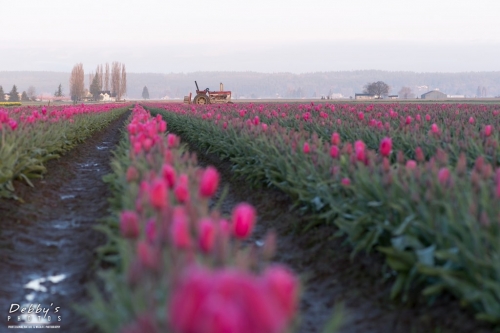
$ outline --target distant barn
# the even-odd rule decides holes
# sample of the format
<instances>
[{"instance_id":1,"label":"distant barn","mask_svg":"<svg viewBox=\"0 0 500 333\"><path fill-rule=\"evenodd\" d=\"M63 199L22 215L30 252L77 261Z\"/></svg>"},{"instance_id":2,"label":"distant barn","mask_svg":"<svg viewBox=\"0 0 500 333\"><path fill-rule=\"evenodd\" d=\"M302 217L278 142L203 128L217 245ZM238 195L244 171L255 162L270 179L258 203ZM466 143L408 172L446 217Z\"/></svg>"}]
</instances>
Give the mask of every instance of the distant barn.
<instances>
[{"instance_id":1,"label":"distant barn","mask_svg":"<svg viewBox=\"0 0 500 333\"><path fill-rule=\"evenodd\" d=\"M355 94L355 98L356 100L365 99L374 99L378 96L371 94L367 94L363 93L361 94Z\"/></svg>"},{"instance_id":2,"label":"distant barn","mask_svg":"<svg viewBox=\"0 0 500 333\"><path fill-rule=\"evenodd\" d=\"M433 100L442 99L446 99L447 97L447 95L439 91L435 90L434 91L430 91L421 95L421 99L428 99Z\"/></svg>"}]
</instances>

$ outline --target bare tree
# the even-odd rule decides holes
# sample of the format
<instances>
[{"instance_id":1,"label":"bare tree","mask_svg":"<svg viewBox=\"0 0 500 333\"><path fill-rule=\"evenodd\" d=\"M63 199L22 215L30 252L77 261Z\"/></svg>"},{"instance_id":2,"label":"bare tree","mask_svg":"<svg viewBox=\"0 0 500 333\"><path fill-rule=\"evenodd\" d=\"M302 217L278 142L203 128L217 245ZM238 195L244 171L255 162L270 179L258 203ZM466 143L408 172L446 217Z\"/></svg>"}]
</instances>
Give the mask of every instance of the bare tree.
<instances>
[{"instance_id":1,"label":"bare tree","mask_svg":"<svg viewBox=\"0 0 500 333\"><path fill-rule=\"evenodd\" d=\"M84 94L84 74L83 65L84 64L80 63L74 66L70 76L70 92L71 98L75 104L79 99L80 101Z\"/></svg>"},{"instance_id":2,"label":"bare tree","mask_svg":"<svg viewBox=\"0 0 500 333\"><path fill-rule=\"evenodd\" d=\"M411 99L415 98L415 94L413 93L411 88L409 87L403 86L405 87L402 87L398 94L400 98L405 99Z\"/></svg>"},{"instance_id":3,"label":"bare tree","mask_svg":"<svg viewBox=\"0 0 500 333\"><path fill-rule=\"evenodd\" d=\"M120 63L116 61L112 63L111 68L111 91L112 95L116 97L116 101L120 99L119 93L120 95L121 72L121 68Z\"/></svg>"},{"instance_id":4,"label":"bare tree","mask_svg":"<svg viewBox=\"0 0 500 333\"><path fill-rule=\"evenodd\" d=\"M93 74L95 73L91 72L88 75L88 79L89 89L90 91L90 86L91 86L94 80L95 75Z\"/></svg>"},{"instance_id":5,"label":"bare tree","mask_svg":"<svg viewBox=\"0 0 500 333\"><path fill-rule=\"evenodd\" d=\"M126 95L127 85L126 71L125 64L122 64L121 76L120 89L120 97L121 97Z\"/></svg>"},{"instance_id":6,"label":"bare tree","mask_svg":"<svg viewBox=\"0 0 500 333\"><path fill-rule=\"evenodd\" d=\"M109 63L106 63L105 69L104 82L104 89L105 91L109 91L110 89L110 70Z\"/></svg>"},{"instance_id":7,"label":"bare tree","mask_svg":"<svg viewBox=\"0 0 500 333\"><path fill-rule=\"evenodd\" d=\"M379 82L367 83L364 87L364 93L375 95L379 97L380 98L381 96L389 93L390 89L389 85L381 81L377 81Z\"/></svg>"},{"instance_id":8,"label":"bare tree","mask_svg":"<svg viewBox=\"0 0 500 333\"><path fill-rule=\"evenodd\" d=\"M99 84L100 89L102 90L104 86L104 79L103 66L102 64L98 66L98 72L100 81Z\"/></svg>"},{"instance_id":9,"label":"bare tree","mask_svg":"<svg viewBox=\"0 0 500 333\"><path fill-rule=\"evenodd\" d=\"M27 91L27 95L29 99L34 101L36 98L36 90L34 86L29 86L28 90Z\"/></svg>"}]
</instances>

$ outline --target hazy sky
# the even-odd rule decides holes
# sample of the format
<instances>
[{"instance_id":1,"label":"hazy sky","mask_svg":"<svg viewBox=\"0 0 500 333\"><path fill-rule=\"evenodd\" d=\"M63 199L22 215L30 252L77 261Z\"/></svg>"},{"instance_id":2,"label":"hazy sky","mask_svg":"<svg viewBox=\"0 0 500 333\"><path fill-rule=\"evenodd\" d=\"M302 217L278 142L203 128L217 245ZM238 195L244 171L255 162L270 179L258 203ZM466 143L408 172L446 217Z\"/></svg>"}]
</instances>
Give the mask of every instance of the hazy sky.
<instances>
[{"instance_id":1,"label":"hazy sky","mask_svg":"<svg viewBox=\"0 0 500 333\"><path fill-rule=\"evenodd\" d=\"M83 62L85 70L93 70L97 64L118 61L126 64L128 72L187 72L201 70L222 70L280 72L285 71L297 73L316 71L371 69L454 72L465 71L500 70L500 0L422 0L418 1L396 0L316 0L188 1L144 0L139 1L113 0L89 0L77 3L69 0L22 0L18 1L2 1L0 8L0 70L26 70L69 71L76 62Z\"/></svg>"}]
</instances>

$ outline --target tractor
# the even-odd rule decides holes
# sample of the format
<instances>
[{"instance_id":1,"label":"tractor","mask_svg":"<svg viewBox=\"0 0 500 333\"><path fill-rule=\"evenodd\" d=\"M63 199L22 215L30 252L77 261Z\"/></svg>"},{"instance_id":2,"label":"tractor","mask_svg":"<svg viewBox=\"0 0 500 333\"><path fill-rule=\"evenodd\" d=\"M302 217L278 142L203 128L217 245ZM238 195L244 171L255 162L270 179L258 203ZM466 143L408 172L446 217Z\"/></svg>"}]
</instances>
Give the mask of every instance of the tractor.
<instances>
[{"instance_id":1,"label":"tractor","mask_svg":"<svg viewBox=\"0 0 500 333\"><path fill-rule=\"evenodd\" d=\"M231 103L231 91L224 91L222 82L220 85L220 91L210 91L208 87L204 90L200 90L196 81L195 80L196 90L196 95L191 102L191 93L187 96L184 97L184 103L191 104L191 103L200 105L216 103Z\"/></svg>"}]
</instances>

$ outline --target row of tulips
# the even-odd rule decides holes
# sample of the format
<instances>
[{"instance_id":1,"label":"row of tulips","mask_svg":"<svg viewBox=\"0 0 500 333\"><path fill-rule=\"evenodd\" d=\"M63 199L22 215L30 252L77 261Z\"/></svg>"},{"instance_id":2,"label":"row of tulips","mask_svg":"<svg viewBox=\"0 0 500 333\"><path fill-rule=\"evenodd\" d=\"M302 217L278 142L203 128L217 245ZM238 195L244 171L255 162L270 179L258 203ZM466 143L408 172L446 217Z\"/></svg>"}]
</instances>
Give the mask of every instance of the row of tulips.
<instances>
[{"instance_id":1,"label":"row of tulips","mask_svg":"<svg viewBox=\"0 0 500 333\"><path fill-rule=\"evenodd\" d=\"M194 106L190 108L182 108L180 112L191 113L201 112L206 119L217 117L219 122L227 123L236 117L252 124L277 124L283 127L316 134L325 141L329 141L333 133L338 133L346 140L351 142L362 140L369 149L376 150L383 137L392 137L395 151L402 151L406 158L415 159L415 148L420 147L428 160L440 149L447 153L451 162L456 162L461 152L465 151L468 161L473 161L481 155L496 166L500 161L498 150L500 137L497 132L500 128L500 106L493 104L405 104L401 103L384 104L335 104L323 103L317 104L313 103L307 104L233 104L210 106L202 111L193 110Z\"/></svg>"},{"instance_id":2,"label":"row of tulips","mask_svg":"<svg viewBox=\"0 0 500 333\"><path fill-rule=\"evenodd\" d=\"M179 138L172 134L166 134L167 123L159 116L153 117L140 106L136 106L126 133L117 150L112 164L113 172L107 179L114 192L112 203L115 214L101 229L108 234L110 242L100 250L105 259L113 261L115 269L106 270L103 274L107 292L104 296L95 288L91 305L80 309L102 332L143 333L165 332L184 333L254 332L267 333L289 332L295 322L299 296L299 279L284 266L267 264L274 252L275 242L273 233L267 234L262 247L242 247L242 243L251 233L257 218L255 209L249 203L240 203L233 210L230 218L222 217L216 208L210 208L211 199L218 189L220 176L214 167L203 169L197 166L195 155L189 154L179 144Z\"/></svg>"},{"instance_id":3,"label":"row of tulips","mask_svg":"<svg viewBox=\"0 0 500 333\"><path fill-rule=\"evenodd\" d=\"M55 158L84 140L94 132L103 128L127 110L122 106L116 105L94 106L86 106L82 104L78 106L36 107L28 107L0 109L0 198L16 198L13 181L17 179L32 185L30 179L39 178L46 170L44 165L47 160Z\"/></svg>"},{"instance_id":4,"label":"row of tulips","mask_svg":"<svg viewBox=\"0 0 500 333\"><path fill-rule=\"evenodd\" d=\"M396 277L391 296L402 296L404 300L411 291L419 290L429 297L434 297L446 290L474 309L478 319L500 324L500 207L497 203L500 198L500 171L484 155L469 161L466 152L461 152L455 162L443 149L438 149L433 156L427 156L419 146L411 153L416 159L409 159L405 153L395 149L400 138L383 137L373 150L362 140L351 141L335 131L328 140L321 140L317 134L274 123L251 122L220 107L196 107L170 104L151 110L168 120L171 130L196 145L200 150L216 153L231 160L235 164L234 171L244 176L253 185L268 184L281 189L292 197L303 210L313 212L317 218L302 227L304 231L319 223L334 223L352 244L354 252L377 250L385 255L390 272ZM351 129L350 138L364 131ZM450 111L444 110L441 117L445 118Z\"/></svg>"}]
</instances>

